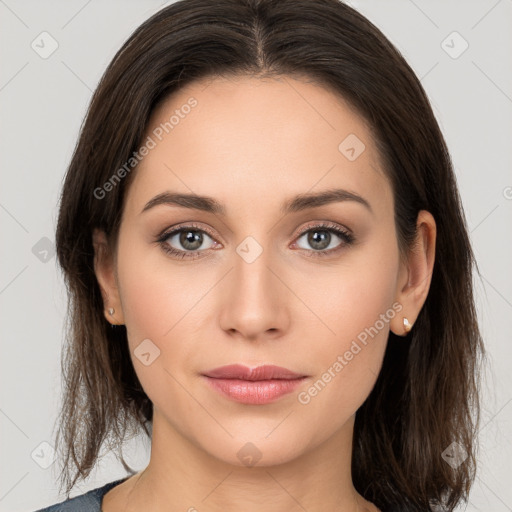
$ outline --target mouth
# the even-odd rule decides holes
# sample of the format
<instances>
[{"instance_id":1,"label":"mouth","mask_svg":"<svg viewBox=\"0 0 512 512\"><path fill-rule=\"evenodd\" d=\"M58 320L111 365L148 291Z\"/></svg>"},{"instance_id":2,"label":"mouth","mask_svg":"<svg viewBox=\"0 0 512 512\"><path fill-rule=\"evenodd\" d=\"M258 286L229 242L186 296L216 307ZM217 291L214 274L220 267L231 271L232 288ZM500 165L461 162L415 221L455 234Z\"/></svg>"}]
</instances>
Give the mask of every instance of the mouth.
<instances>
[{"instance_id":1,"label":"mouth","mask_svg":"<svg viewBox=\"0 0 512 512\"><path fill-rule=\"evenodd\" d=\"M211 370L202 375L211 388L227 398L244 404L261 405L273 402L295 390L308 376L274 365L264 365L252 369L246 366L237 364L224 366Z\"/></svg>"}]
</instances>

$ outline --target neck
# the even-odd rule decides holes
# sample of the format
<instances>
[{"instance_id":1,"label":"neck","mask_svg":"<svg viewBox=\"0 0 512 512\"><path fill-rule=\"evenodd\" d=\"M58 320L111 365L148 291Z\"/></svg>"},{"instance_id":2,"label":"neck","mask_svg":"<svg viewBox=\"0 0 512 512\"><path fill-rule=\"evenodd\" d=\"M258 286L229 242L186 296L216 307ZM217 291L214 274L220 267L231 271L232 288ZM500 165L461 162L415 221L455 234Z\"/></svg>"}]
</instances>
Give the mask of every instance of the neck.
<instances>
[{"instance_id":1,"label":"neck","mask_svg":"<svg viewBox=\"0 0 512 512\"><path fill-rule=\"evenodd\" d=\"M378 510L359 495L353 486L351 476L351 460L354 417L347 421L343 428L318 446L312 446L293 459L278 464L264 465L264 450L259 461L255 466L231 464L209 454L194 440L184 436L155 409L153 421L153 429L150 461L145 470L134 477L135 481L128 495L128 510L144 509L153 512L168 510L182 510L192 512L223 512L233 510L279 512L301 511L316 512L325 511L362 512Z\"/></svg>"}]
</instances>

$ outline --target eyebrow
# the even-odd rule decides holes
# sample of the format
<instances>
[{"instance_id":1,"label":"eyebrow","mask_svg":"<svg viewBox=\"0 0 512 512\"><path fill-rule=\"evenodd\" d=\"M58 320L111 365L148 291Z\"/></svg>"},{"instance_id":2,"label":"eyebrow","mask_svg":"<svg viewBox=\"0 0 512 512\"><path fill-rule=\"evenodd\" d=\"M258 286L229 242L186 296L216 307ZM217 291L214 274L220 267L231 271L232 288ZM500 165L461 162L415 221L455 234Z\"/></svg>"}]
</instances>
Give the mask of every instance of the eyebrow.
<instances>
[{"instance_id":1,"label":"eyebrow","mask_svg":"<svg viewBox=\"0 0 512 512\"><path fill-rule=\"evenodd\" d=\"M342 189L330 189L321 192L300 194L284 202L281 208L281 213L285 214L297 212L337 202L344 202L349 201L361 204L373 214L372 208L369 202L361 196L355 193ZM148 201L141 212L142 213L159 205L164 205L179 206L185 208L194 209L225 216L226 212L225 206L212 197L180 193L164 192L154 197Z\"/></svg>"}]
</instances>

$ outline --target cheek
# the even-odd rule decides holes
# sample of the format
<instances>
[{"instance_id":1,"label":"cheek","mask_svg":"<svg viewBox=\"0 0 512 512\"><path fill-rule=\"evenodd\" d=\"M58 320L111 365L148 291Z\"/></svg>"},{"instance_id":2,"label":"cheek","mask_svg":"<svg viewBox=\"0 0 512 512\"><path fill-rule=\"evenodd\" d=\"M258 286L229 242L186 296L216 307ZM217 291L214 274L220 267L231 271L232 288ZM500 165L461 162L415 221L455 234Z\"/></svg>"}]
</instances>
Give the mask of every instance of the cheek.
<instances>
[{"instance_id":1,"label":"cheek","mask_svg":"<svg viewBox=\"0 0 512 512\"><path fill-rule=\"evenodd\" d=\"M307 293L313 302L308 304L318 315L328 329L321 328L326 336L319 336L315 348L318 373L316 382L304 400L322 395L317 404L335 403L349 413L355 412L369 394L378 376L386 347L391 321L402 307L394 303L398 257L392 248L382 246L373 250L367 249L359 251L341 267L318 281L315 293ZM310 287L310 280L304 280L303 286Z\"/></svg>"},{"instance_id":2,"label":"cheek","mask_svg":"<svg viewBox=\"0 0 512 512\"><path fill-rule=\"evenodd\" d=\"M165 410L170 402L180 410L182 418L187 418L191 408L190 397L184 392L180 382L184 382L183 375L190 371L190 362L193 358L194 344L184 342L191 336L194 306L199 300L202 290L193 290L187 292L187 279L179 269L174 269L171 276L169 266L163 257L156 257L157 251L131 251L129 257L119 258L118 263L119 278L122 285L122 304L132 362L138 378L144 390L156 408Z\"/></svg>"},{"instance_id":3,"label":"cheek","mask_svg":"<svg viewBox=\"0 0 512 512\"><path fill-rule=\"evenodd\" d=\"M204 323L211 319L211 306L209 293L219 279L207 265L202 264L200 269L187 264L181 266L170 260L160 248L151 246L126 234L124 239L121 232L119 240L118 272L121 285L122 306L131 355L135 370L144 389L153 401L158 401L164 390L176 399L180 389L179 383L184 377L197 372L196 362L201 349L200 342L206 338L201 329L205 330ZM147 367L138 356L144 346L159 356Z\"/></svg>"},{"instance_id":4,"label":"cheek","mask_svg":"<svg viewBox=\"0 0 512 512\"><path fill-rule=\"evenodd\" d=\"M339 340L341 345L354 338L361 332L375 324L381 314L385 314L392 306L396 291L397 268L398 254L388 247L374 244L373 248L369 246L351 253L342 264L316 281L317 285L313 292L309 291L307 297L312 299L315 309L331 330L331 338ZM312 290L310 280L305 278L303 284L305 290ZM389 321L385 326L389 328Z\"/></svg>"},{"instance_id":5,"label":"cheek","mask_svg":"<svg viewBox=\"0 0 512 512\"><path fill-rule=\"evenodd\" d=\"M166 389L172 394L172 379L167 371L175 375L175 368L183 367L187 358L186 351L191 349L188 343L179 343L181 329L186 328L188 320L187 311L191 310L197 300L192 293L185 293L186 283L180 275L180 269L175 269L170 276L170 266L157 248L145 246L141 241L120 236L119 245L118 271L121 288L122 305L130 352L135 370L143 388L153 401L153 391ZM167 346L172 342L172 358L169 358Z\"/></svg>"},{"instance_id":6,"label":"cheek","mask_svg":"<svg viewBox=\"0 0 512 512\"><path fill-rule=\"evenodd\" d=\"M123 314L131 343L137 343L146 338L154 339L157 344L167 333L171 334L173 327L184 313L184 308L188 301L188 294L183 292L186 288L180 277L180 269L174 269L171 277L169 264L160 249L130 235L121 233L119 242L118 272L121 285Z\"/></svg>"}]
</instances>

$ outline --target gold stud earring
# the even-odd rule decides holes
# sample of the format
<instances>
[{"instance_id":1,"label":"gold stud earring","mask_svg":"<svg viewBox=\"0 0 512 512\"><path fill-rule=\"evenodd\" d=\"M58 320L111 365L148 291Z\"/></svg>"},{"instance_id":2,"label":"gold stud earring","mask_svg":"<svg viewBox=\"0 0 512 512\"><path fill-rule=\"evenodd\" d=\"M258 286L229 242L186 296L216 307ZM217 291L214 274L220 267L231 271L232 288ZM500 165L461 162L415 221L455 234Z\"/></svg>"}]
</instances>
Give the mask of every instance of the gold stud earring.
<instances>
[{"instance_id":1,"label":"gold stud earring","mask_svg":"<svg viewBox=\"0 0 512 512\"><path fill-rule=\"evenodd\" d=\"M115 309L114 308L110 308L109 307L108 312L112 317L114 315L115 311Z\"/></svg>"},{"instance_id":2,"label":"gold stud earring","mask_svg":"<svg viewBox=\"0 0 512 512\"><path fill-rule=\"evenodd\" d=\"M406 317L403 317L403 323L404 329L406 333L410 332L412 328L412 326L409 321Z\"/></svg>"}]
</instances>

